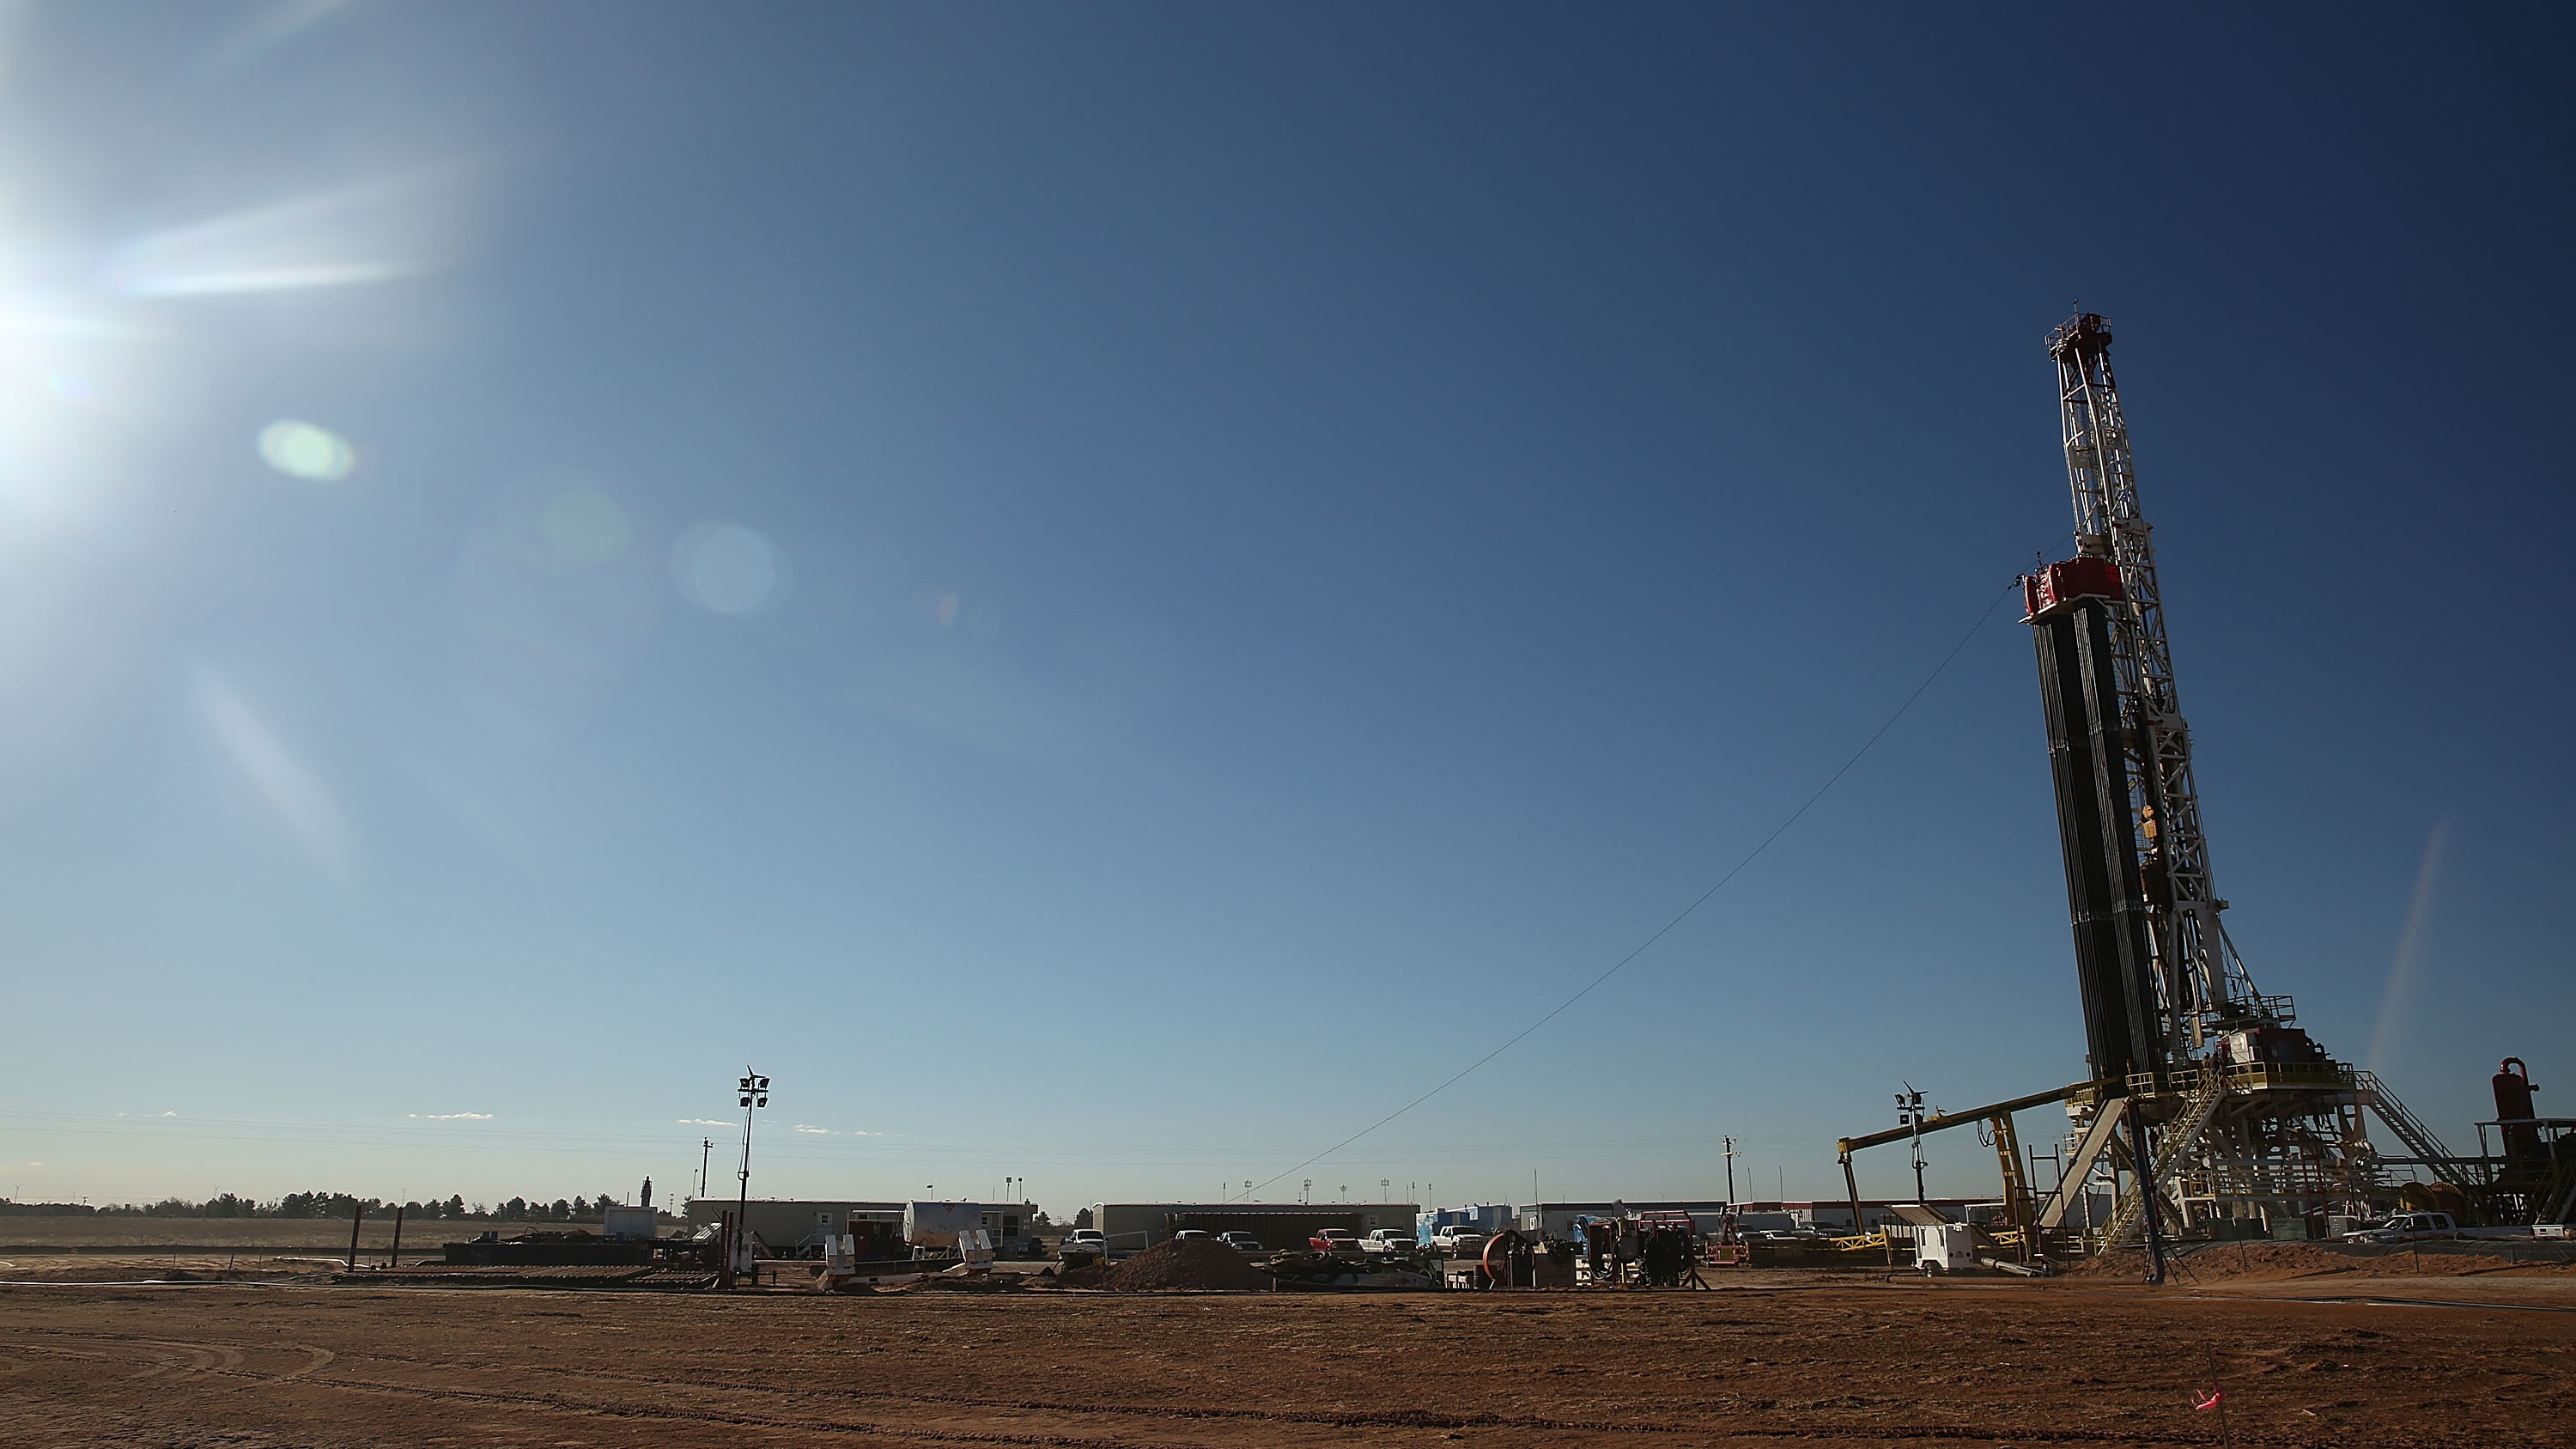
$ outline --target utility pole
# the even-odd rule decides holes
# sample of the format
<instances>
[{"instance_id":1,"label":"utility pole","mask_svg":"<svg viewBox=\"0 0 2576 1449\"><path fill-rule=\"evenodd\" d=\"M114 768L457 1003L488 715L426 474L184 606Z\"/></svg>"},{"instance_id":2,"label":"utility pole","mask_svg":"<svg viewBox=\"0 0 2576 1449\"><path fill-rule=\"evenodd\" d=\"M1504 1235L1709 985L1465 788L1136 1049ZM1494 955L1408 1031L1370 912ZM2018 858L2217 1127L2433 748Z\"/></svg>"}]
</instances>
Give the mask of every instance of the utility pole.
<instances>
[{"instance_id":1,"label":"utility pole","mask_svg":"<svg viewBox=\"0 0 2576 1449\"><path fill-rule=\"evenodd\" d=\"M740 1171L740 1193L736 1226L736 1257L747 1257L750 1237L747 1219L749 1170L755 1110L768 1105L769 1078L754 1073L748 1066L738 1085L740 1104L747 1113Z\"/></svg>"},{"instance_id":2,"label":"utility pole","mask_svg":"<svg viewBox=\"0 0 2576 1449\"><path fill-rule=\"evenodd\" d=\"M1723 1140L1727 1187L1727 1199L1731 1209L1736 1200L1732 1163L1735 1153L1732 1136L1725 1136Z\"/></svg>"},{"instance_id":3,"label":"utility pole","mask_svg":"<svg viewBox=\"0 0 2576 1449\"><path fill-rule=\"evenodd\" d=\"M1926 1164L1921 1147L1921 1129L1925 1118L1922 1093L1911 1088L1907 1081L1904 1091L1894 1094L1901 1124L1912 1128L1912 1164L1917 1187L1917 1204L1924 1200L1923 1172Z\"/></svg>"},{"instance_id":4,"label":"utility pole","mask_svg":"<svg viewBox=\"0 0 2576 1449\"><path fill-rule=\"evenodd\" d=\"M708 1167L713 1144L711 1138L702 1139L702 1160L698 1183L697 1197L706 1197L708 1181Z\"/></svg>"}]
</instances>

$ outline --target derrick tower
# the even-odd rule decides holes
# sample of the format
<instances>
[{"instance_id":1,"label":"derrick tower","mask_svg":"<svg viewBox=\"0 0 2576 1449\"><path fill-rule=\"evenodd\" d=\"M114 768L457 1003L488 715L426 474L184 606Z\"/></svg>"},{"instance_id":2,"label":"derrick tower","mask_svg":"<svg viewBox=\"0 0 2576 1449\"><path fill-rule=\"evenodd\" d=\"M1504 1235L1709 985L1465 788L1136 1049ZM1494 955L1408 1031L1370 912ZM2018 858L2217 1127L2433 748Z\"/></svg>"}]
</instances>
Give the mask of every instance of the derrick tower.
<instances>
[{"instance_id":1,"label":"derrick tower","mask_svg":"<svg viewBox=\"0 0 2576 1449\"><path fill-rule=\"evenodd\" d=\"M2050 332L2075 525L2075 555L2021 580L2042 683L2092 1081L2067 1097L2072 1128L2064 1181L2039 1210L2041 1228L2089 1233L2066 1216L2083 1183L2107 1171L2116 1190L2113 1216L2093 1242L2106 1248L2158 1228L2181 1235L2305 1236L2323 1232L2328 1215L2367 1213L2384 1165L2417 1164L2454 1177L2466 1168L2367 1073L2335 1060L2297 1026L2290 998L2260 994L2224 927L2193 772L2191 737L2180 707L2150 526L2141 509L2128 431L2110 361L2109 320L2082 312ZM2364 1129L2363 1110L2375 1111L2413 1156L2381 1159Z\"/></svg>"}]
</instances>

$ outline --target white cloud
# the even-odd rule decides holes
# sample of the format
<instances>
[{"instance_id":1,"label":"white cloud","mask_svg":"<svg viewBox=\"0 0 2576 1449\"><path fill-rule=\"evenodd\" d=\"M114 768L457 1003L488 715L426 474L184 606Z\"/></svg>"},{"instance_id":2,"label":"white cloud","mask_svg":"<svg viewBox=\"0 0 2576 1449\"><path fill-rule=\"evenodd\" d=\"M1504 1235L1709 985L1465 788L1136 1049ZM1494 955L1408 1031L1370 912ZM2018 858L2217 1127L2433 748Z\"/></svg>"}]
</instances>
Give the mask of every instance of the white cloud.
<instances>
[{"instance_id":1,"label":"white cloud","mask_svg":"<svg viewBox=\"0 0 2576 1449\"><path fill-rule=\"evenodd\" d=\"M165 1118L174 1118L180 1115L173 1111L166 1111L159 1115Z\"/></svg>"},{"instance_id":2,"label":"white cloud","mask_svg":"<svg viewBox=\"0 0 2576 1449\"><path fill-rule=\"evenodd\" d=\"M405 1114L410 1118L418 1120L445 1121L467 1120L472 1121L486 1121L494 1119L492 1113L460 1112L444 1114Z\"/></svg>"},{"instance_id":3,"label":"white cloud","mask_svg":"<svg viewBox=\"0 0 2576 1449\"><path fill-rule=\"evenodd\" d=\"M679 1125L694 1125L706 1127L730 1127L732 1122L707 1119L675 1119Z\"/></svg>"},{"instance_id":4,"label":"white cloud","mask_svg":"<svg viewBox=\"0 0 2576 1449\"><path fill-rule=\"evenodd\" d=\"M834 1135L830 1129L804 1124L796 1124L794 1130L799 1133L819 1135Z\"/></svg>"}]
</instances>

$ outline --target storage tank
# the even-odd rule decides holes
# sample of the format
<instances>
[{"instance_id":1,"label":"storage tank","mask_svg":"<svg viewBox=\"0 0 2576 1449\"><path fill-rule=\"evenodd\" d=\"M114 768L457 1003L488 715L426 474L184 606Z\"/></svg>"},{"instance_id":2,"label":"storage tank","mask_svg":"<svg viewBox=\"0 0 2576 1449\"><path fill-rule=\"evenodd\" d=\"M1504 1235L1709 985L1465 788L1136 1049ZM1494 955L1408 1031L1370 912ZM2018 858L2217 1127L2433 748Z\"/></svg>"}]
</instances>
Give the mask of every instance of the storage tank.
<instances>
[{"instance_id":1,"label":"storage tank","mask_svg":"<svg viewBox=\"0 0 2576 1449\"><path fill-rule=\"evenodd\" d=\"M2532 1098L2536 1088L2529 1078L2526 1065L2520 1058L2504 1058L2498 1072L2490 1079L2499 1122L2529 1122L2535 1115ZM2541 1155L2541 1143L2538 1128L2533 1125L2501 1127L2505 1156L2515 1158Z\"/></svg>"}]
</instances>

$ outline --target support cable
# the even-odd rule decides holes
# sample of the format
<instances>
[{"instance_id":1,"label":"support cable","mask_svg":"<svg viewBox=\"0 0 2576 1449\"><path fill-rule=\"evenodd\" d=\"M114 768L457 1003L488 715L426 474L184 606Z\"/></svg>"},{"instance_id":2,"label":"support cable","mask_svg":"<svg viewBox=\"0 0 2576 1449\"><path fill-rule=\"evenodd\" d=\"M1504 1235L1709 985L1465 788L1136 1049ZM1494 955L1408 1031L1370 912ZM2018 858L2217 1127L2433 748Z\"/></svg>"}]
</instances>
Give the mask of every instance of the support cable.
<instances>
[{"instance_id":1,"label":"support cable","mask_svg":"<svg viewBox=\"0 0 2576 1449\"><path fill-rule=\"evenodd\" d=\"M1643 941L1563 1001L1505 1041L1417 1097L1346 1138L1228 1199L1249 1201L1261 1189L1300 1172L1399 1119L1526 1039L1600 987L1665 937L1727 885L1803 817L1854 768L1924 694L1987 623L2004 600L2019 591L2018 581L1999 592L1933 669L1839 768L1785 819L1713 883Z\"/></svg>"}]
</instances>

